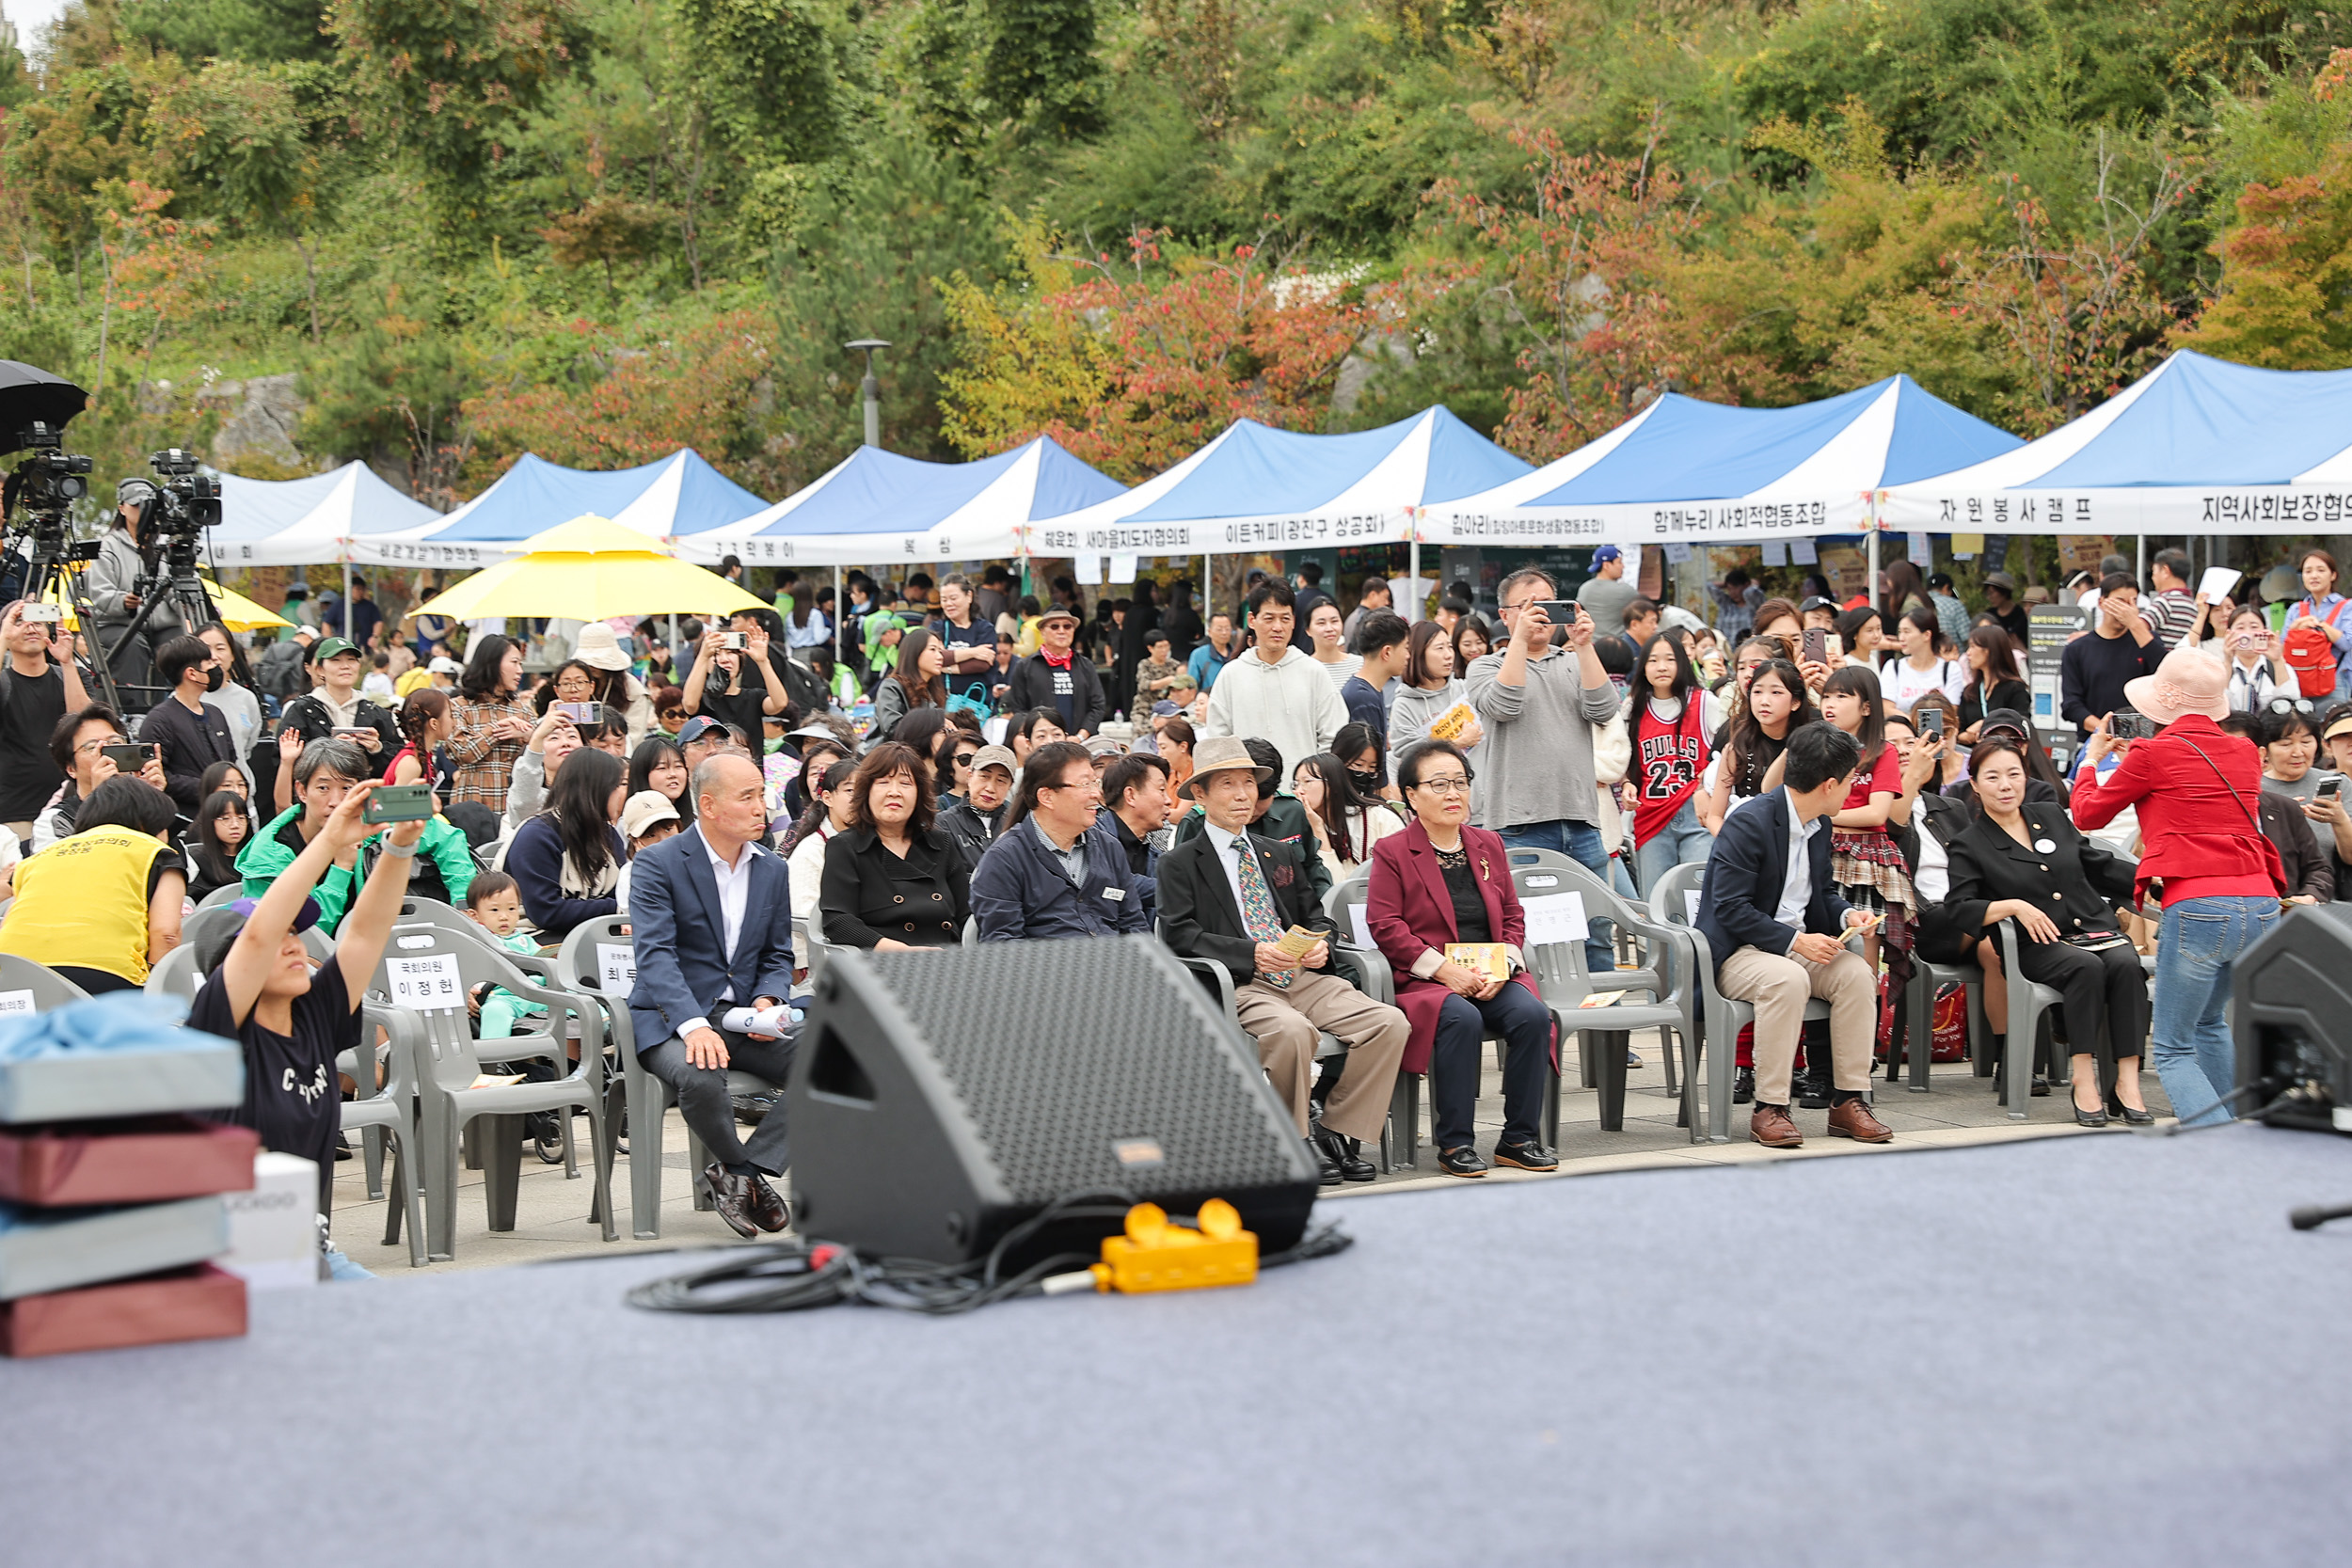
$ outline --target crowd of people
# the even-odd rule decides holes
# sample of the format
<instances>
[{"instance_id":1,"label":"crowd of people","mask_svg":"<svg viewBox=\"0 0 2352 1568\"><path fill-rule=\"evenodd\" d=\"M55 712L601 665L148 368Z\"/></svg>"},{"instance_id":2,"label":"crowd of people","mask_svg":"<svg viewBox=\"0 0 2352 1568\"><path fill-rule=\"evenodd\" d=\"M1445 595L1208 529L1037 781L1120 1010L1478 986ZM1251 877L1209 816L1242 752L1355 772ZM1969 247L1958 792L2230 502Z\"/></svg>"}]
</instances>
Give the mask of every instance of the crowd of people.
<instances>
[{"instance_id":1,"label":"crowd of people","mask_svg":"<svg viewBox=\"0 0 2352 1568\"><path fill-rule=\"evenodd\" d=\"M1482 1039L1502 1040L1503 1129L1492 1163L1551 1169L1540 1105L1560 1045L1529 973L1508 851L1534 847L1578 861L1630 900L1646 897L1678 865L1708 867L1696 921L1724 995L1753 1004L1736 1098L1752 1104L1751 1135L1778 1148L1802 1142L1795 1110L1826 1110L1831 1135L1884 1141L1867 1098L1885 997L1921 962L1976 963L1994 1030L2005 1030L2007 979L1996 928L2012 924L2025 978L2058 990L2074 1115L2087 1124L2151 1118L2139 1076L2152 1028L2155 1067L2176 1111L2228 1116L2231 959L2296 902L2352 896L2352 838L2337 767L2352 763L2352 629L2325 551L2297 560L2304 595L2276 616L2188 592L2188 562L2174 551L2064 588L2083 597L2090 625L2062 649L2058 718L2080 747L2061 777L2032 720L2023 633L2026 597L1999 571L1984 574L1985 609L1901 562L1845 602L1818 578L1788 598L1735 571L1710 589L1713 623L1650 599L1613 546L1578 585L1537 567L1503 576L1492 616L1449 588L1432 607L1397 605L1390 584L1364 578L1345 608L1311 566L1253 575L1237 605L1196 609L1190 584L1141 582L1088 615L1077 585L1019 594L1009 570L882 583L860 573L846 599L783 573L771 605L723 619L590 623L568 634L385 617L356 583L351 604L290 594L291 634L261 647L219 626L149 620L151 641L126 654L105 629L135 612L119 595L96 618L109 670L158 695L135 721L93 699L88 650L22 602L0 613L0 948L55 968L90 992L141 986L209 899L240 912L200 961L199 1013L273 1067L240 1115L331 1164L320 1085L403 895L465 910L492 945L548 947L585 922L632 923L638 976L629 1002L640 1054L712 1154L707 1181L721 1215L747 1236L789 1220L771 1181L787 1164L782 1111L739 1132L724 1070L776 1082L789 1070L792 1001L819 942L890 954L981 942L1152 933L1182 957L1230 970L1240 1022L1327 1182L1364 1180L1398 1072L1427 1073L1440 1168L1483 1175L1472 1132ZM1334 921L1332 889L1360 879L1367 932L1396 979L1393 1005L1373 999ZM423 786L433 816L369 826L364 802L385 786ZM489 994L472 1011L486 1037L527 1027L528 1005ZM312 926L339 957L304 992L294 955ZM1591 923L1583 963L1597 984L1616 966L1612 930ZM2093 835L2136 812L2136 857ZM136 551L135 481L119 497L124 546ZM1829 1004L1826 1025L1804 1024L1805 1002Z\"/></svg>"}]
</instances>

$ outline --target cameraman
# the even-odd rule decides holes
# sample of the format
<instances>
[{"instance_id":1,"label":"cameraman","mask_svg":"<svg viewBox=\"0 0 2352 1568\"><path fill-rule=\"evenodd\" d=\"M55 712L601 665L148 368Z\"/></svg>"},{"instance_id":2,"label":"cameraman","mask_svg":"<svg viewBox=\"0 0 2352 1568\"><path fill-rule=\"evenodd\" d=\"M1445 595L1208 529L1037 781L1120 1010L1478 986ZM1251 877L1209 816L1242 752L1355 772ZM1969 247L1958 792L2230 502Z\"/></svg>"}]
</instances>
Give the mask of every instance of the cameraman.
<instances>
[{"instance_id":1,"label":"cameraman","mask_svg":"<svg viewBox=\"0 0 2352 1568\"><path fill-rule=\"evenodd\" d=\"M84 710L89 703L60 621L29 619L32 605L20 599L0 612L0 821L30 847L34 819L56 793L67 773L51 756L50 736L67 713Z\"/></svg>"},{"instance_id":2,"label":"cameraman","mask_svg":"<svg viewBox=\"0 0 2352 1568\"><path fill-rule=\"evenodd\" d=\"M137 619L143 606L142 580L151 574L146 552L152 548L147 524L160 500L156 485L148 479L133 476L118 483L115 525L102 537L99 555L86 572L84 585L92 606L99 650L103 650L116 681L140 687L149 684L152 646L186 631L175 608L167 600L159 602L135 639L124 639L128 626Z\"/></svg>"}]
</instances>

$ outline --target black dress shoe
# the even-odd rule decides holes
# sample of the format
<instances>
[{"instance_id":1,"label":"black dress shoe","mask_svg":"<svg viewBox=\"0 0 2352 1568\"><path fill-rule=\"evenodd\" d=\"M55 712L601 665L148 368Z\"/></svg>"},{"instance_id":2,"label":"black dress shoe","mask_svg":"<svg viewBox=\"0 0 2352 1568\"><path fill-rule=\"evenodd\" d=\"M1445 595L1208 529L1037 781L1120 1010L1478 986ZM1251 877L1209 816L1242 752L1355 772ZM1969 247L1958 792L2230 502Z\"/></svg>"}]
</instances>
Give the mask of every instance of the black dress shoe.
<instances>
[{"instance_id":1,"label":"black dress shoe","mask_svg":"<svg viewBox=\"0 0 2352 1568\"><path fill-rule=\"evenodd\" d=\"M2121 1119L2129 1125L2141 1126L2153 1125L2155 1119L2154 1113L2143 1107L2137 1109L2122 1104L2119 1100L2109 1099L2108 1109L2110 1116Z\"/></svg>"},{"instance_id":2,"label":"black dress shoe","mask_svg":"<svg viewBox=\"0 0 2352 1568\"><path fill-rule=\"evenodd\" d=\"M1343 1179L1341 1167L1315 1136L1309 1136L1305 1141L1311 1156L1317 1164L1319 1185L1327 1187L1340 1185Z\"/></svg>"},{"instance_id":3,"label":"black dress shoe","mask_svg":"<svg viewBox=\"0 0 2352 1568\"><path fill-rule=\"evenodd\" d=\"M1558 1169L1559 1160L1553 1153L1533 1140L1522 1143L1503 1143L1497 1146L1494 1164L1500 1165L1535 1171L1552 1171Z\"/></svg>"},{"instance_id":4,"label":"black dress shoe","mask_svg":"<svg viewBox=\"0 0 2352 1568\"><path fill-rule=\"evenodd\" d=\"M1472 1146L1466 1145L1452 1149L1442 1150L1438 1158L1439 1168L1447 1175L1464 1178L1482 1178L1488 1172L1488 1165L1478 1155Z\"/></svg>"},{"instance_id":5,"label":"black dress shoe","mask_svg":"<svg viewBox=\"0 0 2352 1568\"><path fill-rule=\"evenodd\" d=\"M1831 1085L1826 1076L1810 1074L1799 1081L1797 1104L1802 1108L1816 1110L1829 1108L1834 1098Z\"/></svg>"},{"instance_id":6,"label":"black dress shoe","mask_svg":"<svg viewBox=\"0 0 2352 1568\"><path fill-rule=\"evenodd\" d=\"M791 1217L789 1207L762 1174L745 1178L750 1200L750 1216L761 1230L771 1233L781 1232L789 1226Z\"/></svg>"},{"instance_id":7,"label":"black dress shoe","mask_svg":"<svg viewBox=\"0 0 2352 1568\"><path fill-rule=\"evenodd\" d=\"M2051 1083L2047 1076L2037 1071L2032 1077L2029 1093L2032 1098L2047 1097L2052 1091Z\"/></svg>"},{"instance_id":8,"label":"black dress shoe","mask_svg":"<svg viewBox=\"0 0 2352 1568\"><path fill-rule=\"evenodd\" d=\"M741 1237L750 1239L756 1236L759 1227L754 1218L750 1179L729 1173L723 1163L713 1162L703 1171L703 1180L712 1197L715 1211L723 1220Z\"/></svg>"},{"instance_id":9,"label":"black dress shoe","mask_svg":"<svg viewBox=\"0 0 2352 1568\"><path fill-rule=\"evenodd\" d=\"M1752 1102L1755 1091L1755 1072L1753 1067L1742 1067L1736 1069L1733 1098L1734 1104Z\"/></svg>"},{"instance_id":10,"label":"black dress shoe","mask_svg":"<svg viewBox=\"0 0 2352 1568\"><path fill-rule=\"evenodd\" d=\"M1377 1166L1361 1157L1359 1140L1345 1137L1317 1124L1313 1135L1322 1158L1337 1167L1343 1180L1357 1183L1369 1182L1377 1179Z\"/></svg>"}]
</instances>

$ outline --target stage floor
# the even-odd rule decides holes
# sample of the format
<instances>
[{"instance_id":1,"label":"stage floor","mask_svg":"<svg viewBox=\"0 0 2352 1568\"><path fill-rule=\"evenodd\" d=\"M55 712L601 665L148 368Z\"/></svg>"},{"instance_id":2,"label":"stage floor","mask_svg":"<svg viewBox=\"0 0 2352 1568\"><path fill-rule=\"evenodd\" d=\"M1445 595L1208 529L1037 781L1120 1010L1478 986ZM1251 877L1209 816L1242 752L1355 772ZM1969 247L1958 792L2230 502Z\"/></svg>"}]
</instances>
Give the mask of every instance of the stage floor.
<instances>
[{"instance_id":1,"label":"stage floor","mask_svg":"<svg viewBox=\"0 0 2352 1568\"><path fill-rule=\"evenodd\" d=\"M2352 1505L2352 1224L2293 1233L2289 1207L2352 1200L2352 1140L2238 1127L2175 1137L2069 1138L1996 1148L1517 1184L1469 1202L1414 1191L1328 1207L1359 1244L1229 1293L1020 1301L951 1321L846 1308L793 1317L688 1318L630 1311L622 1289L706 1255L644 1255L256 1295L249 1339L0 1365L0 1509L11 1564L844 1563L2297 1563L2341 1560Z\"/></svg>"}]
</instances>

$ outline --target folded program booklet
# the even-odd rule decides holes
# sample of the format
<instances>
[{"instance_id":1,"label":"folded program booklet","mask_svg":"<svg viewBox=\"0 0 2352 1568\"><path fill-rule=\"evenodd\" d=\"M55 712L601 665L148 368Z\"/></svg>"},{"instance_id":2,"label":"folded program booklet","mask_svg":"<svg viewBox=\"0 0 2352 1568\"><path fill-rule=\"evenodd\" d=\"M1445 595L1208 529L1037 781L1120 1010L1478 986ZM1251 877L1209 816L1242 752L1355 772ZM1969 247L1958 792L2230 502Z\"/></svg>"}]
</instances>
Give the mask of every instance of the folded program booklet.
<instances>
[{"instance_id":1,"label":"folded program booklet","mask_svg":"<svg viewBox=\"0 0 2352 1568\"><path fill-rule=\"evenodd\" d=\"M1505 944L1497 942L1474 943L1454 942L1445 944L1443 951L1444 958L1478 972L1494 980L1508 980L1510 973Z\"/></svg>"},{"instance_id":2,"label":"folded program booklet","mask_svg":"<svg viewBox=\"0 0 2352 1568\"><path fill-rule=\"evenodd\" d=\"M1432 723L1427 733L1431 738L1456 742L1476 721L1475 712L1467 702L1458 702L1439 715Z\"/></svg>"}]
</instances>

